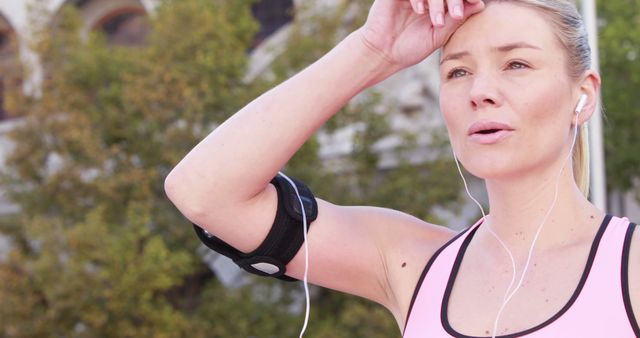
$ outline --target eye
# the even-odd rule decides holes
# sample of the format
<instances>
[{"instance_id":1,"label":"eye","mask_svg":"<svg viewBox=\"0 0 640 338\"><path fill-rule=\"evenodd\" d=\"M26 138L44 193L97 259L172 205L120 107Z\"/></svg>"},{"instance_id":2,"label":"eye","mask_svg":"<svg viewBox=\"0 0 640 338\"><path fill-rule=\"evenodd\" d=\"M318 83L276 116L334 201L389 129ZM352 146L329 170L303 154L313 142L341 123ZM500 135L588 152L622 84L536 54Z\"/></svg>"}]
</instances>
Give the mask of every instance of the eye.
<instances>
[{"instance_id":1,"label":"eye","mask_svg":"<svg viewBox=\"0 0 640 338\"><path fill-rule=\"evenodd\" d=\"M508 69L516 69L514 70L530 68L528 65L522 62L518 61L512 61L508 63L507 68Z\"/></svg>"},{"instance_id":2,"label":"eye","mask_svg":"<svg viewBox=\"0 0 640 338\"><path fill-rule=\"evenodd\" d=\"M456 68L448 72L447 77L447 79L457 78L462 77L468 74L469 73L465 70L460 68Z\"/></svg>"}]
</instances>

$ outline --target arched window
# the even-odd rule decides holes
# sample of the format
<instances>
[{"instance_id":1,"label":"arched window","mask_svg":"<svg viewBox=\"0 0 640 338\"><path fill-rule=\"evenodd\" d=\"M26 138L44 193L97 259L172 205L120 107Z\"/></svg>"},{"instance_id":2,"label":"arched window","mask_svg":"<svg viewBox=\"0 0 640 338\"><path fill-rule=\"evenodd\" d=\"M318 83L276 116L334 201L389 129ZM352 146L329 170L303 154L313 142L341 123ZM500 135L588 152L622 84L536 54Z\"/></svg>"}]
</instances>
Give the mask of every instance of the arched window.
<instances>
[{"instance_id":1,"label":"arched window","mask_svg":"<svg viewBox=\"0 0 640 338\"><path fill-rule=\"evenodd\" d=\"M132 8L120 8L109 13L102 18L94 29L101 29L106 35L109 43L118 45L133 46L144 45L146 42L146 38L149 31L149 26L144 9L130 7Z\"/></svg>"},{"instance_id":2,"label":"arched window","mask_svg":"<svg viewBox=\"0 0 640 338\"><path fill-rule=\"evenodd\" d=\"M87 30L99 30L105 33L109 43L117 45L132 46L144 45L150 28L147 18L147 13L145 8L140 0L67 0L65 4L75 6L79 11Z\"/></svg>"},{"instance_id":3,"label":"arched window","mask_svg":"<svg viewBox=\"0 0 640 338\"><path fill-rule=\"evenodd\" d=\"M261 0L251 6L254 17L260 22L260 30L254 38L253 47L259 45L262 41L275 32L280 28L293 20L294 8L293 0Z\"/></svg>"}]
</instances>

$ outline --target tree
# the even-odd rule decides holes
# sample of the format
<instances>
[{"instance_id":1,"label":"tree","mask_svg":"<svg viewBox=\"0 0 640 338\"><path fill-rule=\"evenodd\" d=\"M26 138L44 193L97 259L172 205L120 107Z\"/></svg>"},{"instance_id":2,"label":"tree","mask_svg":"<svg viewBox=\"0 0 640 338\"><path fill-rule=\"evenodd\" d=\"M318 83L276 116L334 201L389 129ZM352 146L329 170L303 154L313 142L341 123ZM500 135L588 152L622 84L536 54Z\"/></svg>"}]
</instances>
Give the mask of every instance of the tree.
<instances>
[{"instance_id":1,"label":"tree","mask_svg":"<svg viewBox=\"0 0 640 338\"><path fill-rule=\"evenodd\" d=\"M248 82L242 80L247 71L248 51L257 26L250 13L251 1L166 0L150 19L152 29L146 45L134 48L110 46L99 33L81 38L79 15L68 5L49 23L36 22L32 47L40 55L45 74L40 97L23 97L18 106L22 121L11 133L15 145L1 179L10 196L21 208L21 213L3 221L0 230L12 238L13 249L6 261L0 262L0 334L9 337L62 336L95 337L235 337L297 337L301 316L295 309L299 302L300 285L257 279L247 287L226 290L196 255L197 241L189 224L164 197L163 179L172 167L208 132L251 99L319 57L346 33L361 24L368 1L342 1L333 11L305 17L294 24L283 54L273 63L272 74ZM305 180L318 195L337 203L378 204L433 218L432 208L457 202L459 183L447 174L454 167L450 158L443 155L418 165L409 164L408 153L416 146L409 134L404 147L398 149L399 166L383 172L378 169L379 156L372 145L392 133L387 120L392 108L385 105L379 93L371 92L347 107L323 128L328 135L346 126L358 124L353 157L344 160L341 176L319 159L319 141L314 136L286 167L291 175ZM386 311L365 301L315 288L309 337L389 337L399 334L395 322ZM37 18L43 18L44 2L34 8ZM434 143L435 155L444 148Z\"/></svg>"},{"instance_id":2,"label":"tree","mask_svg":"<svg viewBox=\"0 0 640 338\"><path fill-rule=\"evenodd\" d=\"M640 126L640 98L637 94L640 90L640 65L637 60L640 55L640 0L626 0L622 1L598 1L598 14L600 19L599 36L599 43L601 60L603 105L605 114L604 122L607 177L608 189L624 191L635 190L637 198L640 202L640 174L637 169L640 165L640 157L637 152L640 147L640 136L636 131Z\"/></svg>"},{"instance_id":3,"label":"tree","mask_svg":"<svg viewBox=\"0 0 640 338\"><path fill-rule=\"evenodd\" d=\"M200 304L202 295L223 295L214 302L221 309L236 307L239 300L258 309L261 303L246 297L247 290L225 292L195 254L197 242L190 227L163 195L163 178L184 153L206 134L211 123L222 120L253 94L254 86L237 80L244 74L247 61L246 49L257 26L251 17L247 1L194 1L166 1L151 20L154 28L147 47L131 48L109 46L103 36L94 34L84 40L80 37L80 18L71 6L63 8L54 21L37 26L32 47L40 54L45 74L39 98L25 98L21 105L21 121L11 134L15 147L7 160L8 167L2 178L12 200L20 206L21 213L4 222L2 231L12 237L13 249L7 260L0 263L0 271L3 281L0 286L0 333L8 337L67 336L108 337L210 337L208 306ZM239 322L216 324L219 337L232 337ZM45 6L42 2L35 16L42 19Z\"/></svg>"}]
</instances>

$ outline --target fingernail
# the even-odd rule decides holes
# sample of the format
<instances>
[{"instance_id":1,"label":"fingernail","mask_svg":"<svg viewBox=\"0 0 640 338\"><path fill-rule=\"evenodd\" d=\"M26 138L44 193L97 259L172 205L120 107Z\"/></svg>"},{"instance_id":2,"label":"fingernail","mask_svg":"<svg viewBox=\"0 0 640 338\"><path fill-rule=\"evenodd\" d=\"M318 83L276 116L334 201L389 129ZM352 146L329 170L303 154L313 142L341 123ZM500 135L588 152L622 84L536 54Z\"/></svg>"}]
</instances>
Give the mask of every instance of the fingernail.
<instances>
[{"instance_id":1,"label":"fingernail","mask_svg":"<svg viewBox=\"0 0 640 338\"><path fill-rule=\"evenodd\" d=\"M425 9L424 6L423 2L419 1L417 4L417 9L419 14L424 14Z\"/></svg>"},{"instance_id":2,"label":"fingernail","mask_svg":"<svg viewBox=\"0 0 640 338\"><path fill-rule=\"evenodd\" d=\"M453 9L453 16L457 18L459 18L463 17L463 13L462 8L458 5L456 5Z\"/></svg>"},{"instance_id":3,"label":"fingernail","mask_svg":"<svg viewBox=\"0 0 640 338\"><path fill-rule=\"evenodd\" d=\"M444 21L443 14L441 13L437 13L436 18L436 25L440 26L444 25Z\"/></svg>"}]
</instances>

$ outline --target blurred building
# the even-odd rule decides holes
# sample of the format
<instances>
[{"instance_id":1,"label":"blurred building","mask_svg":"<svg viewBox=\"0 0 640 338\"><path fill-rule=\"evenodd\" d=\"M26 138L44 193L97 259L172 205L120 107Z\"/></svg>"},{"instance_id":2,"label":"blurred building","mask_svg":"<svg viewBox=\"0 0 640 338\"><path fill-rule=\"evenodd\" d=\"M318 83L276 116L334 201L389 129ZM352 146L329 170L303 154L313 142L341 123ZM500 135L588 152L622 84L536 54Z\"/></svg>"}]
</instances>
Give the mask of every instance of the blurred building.
<instances>
[{"instance_id":1,"label":"blurred building","mask_svg":"<svg viewBox=\"0 0 640 338\"><path fill-rule=\"evenodd\" d=\"M256 2L252 7L253 16L260 22L260 29L254 38L253 47L255 48L281 28L293 20L294 6L293 0L271 0Z\"/></svg>"},{"instance_id":2,"label":"blurred building","mask_svg":"<svg viewBox=\"0 0 640 338\"><path fill-rule=\"evenodd\" d=\"M399 132L410 131L420 136L417 141L421 148L412 157L416 163L430 157L428 146L431 140L429 131L443 128L437 101L439 81L437 57L433 57L398 74L378 85L378 89L395 109L390 126ZM159 0L49 0L50 8L54 15L64 6L74 6L79 10L86 32L100 30L106 34L109 43L128 46L144 45L150 28L147 16L159 4ZM0 145L0 166L4 154L12 148L3 135L11 128L11 112L6 109L6 95L8 86L21 86L23 81L8 81L3 75L2 69L16 69L14 61L19 54L24 61L29 61L28 52L24 45L27 28L26 0L0 1L0 122ZM283 45L288 33L288 23L292 21L299 0L261 0L252 5L252 11L261 26L252 43L250 64L247 80L268 71L270 64ZM320 135L321 156L327 160L348 156L352 150L351 137L353 130L346 129L332 136ZM201 250L202 257L227 285L238 285L243 279L233 263L208 250ZM402 143L402 138L393 136L378 142L376 149L382 156L380 165L382 170L392 168L397 162L394 151ZM640 208L631 194L618 194L611 204L611 213L627 215L633 219L640 219ZM470 202L463 207L461 214L453 214L443 210L439 215L455 228L463 228L478 212L477 207ZM470 178L471 190L474 195L486 200L482 181ZM0 190L0 215L17 212L16 208L2 196ZM7 244L0 237L0 257ZM323 0L324 4L330 3L334 0Z\"/></svg>"}]
</instances>

